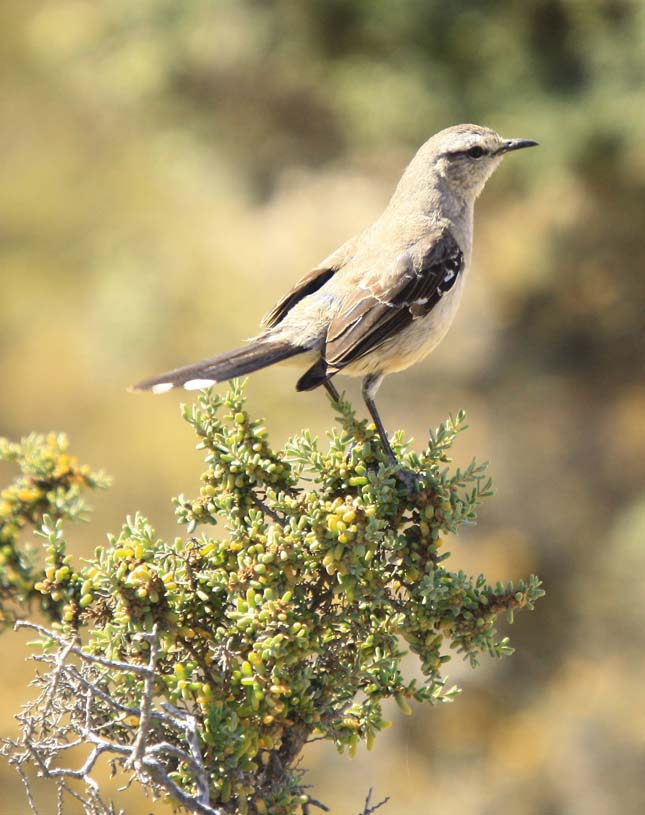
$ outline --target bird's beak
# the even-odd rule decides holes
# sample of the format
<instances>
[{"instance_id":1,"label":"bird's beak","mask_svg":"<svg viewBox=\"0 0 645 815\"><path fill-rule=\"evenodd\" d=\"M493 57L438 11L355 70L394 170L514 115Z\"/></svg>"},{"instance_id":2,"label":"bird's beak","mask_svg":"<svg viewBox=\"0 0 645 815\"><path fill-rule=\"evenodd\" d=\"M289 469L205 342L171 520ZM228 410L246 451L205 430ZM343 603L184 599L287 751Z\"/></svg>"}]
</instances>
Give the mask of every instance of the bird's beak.
<instances>
[{"instance_id":1,"label":"bird's beak","mask_svg":"<svg viewBox=\"0 0 645 815\"><path fill-rule=\"evenodd\" d=\"M509 139L504 141L504 142L496 152L499 154L504 154L511 151L522 149L538 145L537 141L525 139Z\"/></svg>"}]
</instances>

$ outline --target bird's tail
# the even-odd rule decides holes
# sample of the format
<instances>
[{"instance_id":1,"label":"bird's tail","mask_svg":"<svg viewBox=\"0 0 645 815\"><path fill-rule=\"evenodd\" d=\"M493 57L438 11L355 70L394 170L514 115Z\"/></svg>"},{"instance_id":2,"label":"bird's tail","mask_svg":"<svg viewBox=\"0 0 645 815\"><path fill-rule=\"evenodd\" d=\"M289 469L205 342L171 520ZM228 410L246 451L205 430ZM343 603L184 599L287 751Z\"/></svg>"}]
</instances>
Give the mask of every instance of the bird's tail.
<instances>
[{"instance_id":1,"label":"bird's tail","mask_svg":"<svg viewBox=\"0 0 645 815\"><path fill-rule=\"evenodd\" d=\"M162 393L177 387L183 387L187 390L197 390L227 380L250 373L306 351L307 349L286 341L259 338L247 345L229 352L189 365L165 373L142 381L131 387L131 391L151 391L155 393Z\"/></svg>"}]
</instances>

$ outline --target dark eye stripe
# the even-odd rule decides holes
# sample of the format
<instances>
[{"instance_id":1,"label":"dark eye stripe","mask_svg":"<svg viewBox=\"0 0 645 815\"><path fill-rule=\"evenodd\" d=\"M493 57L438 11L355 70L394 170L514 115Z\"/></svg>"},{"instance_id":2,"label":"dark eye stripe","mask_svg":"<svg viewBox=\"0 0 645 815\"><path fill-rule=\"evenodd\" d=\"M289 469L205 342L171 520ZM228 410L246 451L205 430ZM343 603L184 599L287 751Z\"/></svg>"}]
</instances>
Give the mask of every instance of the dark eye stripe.
<instances>
[{"instance_id":1,"label":"dark eye stripe","mask_svg":"<svg viewBox=\"0 0 645 815\"><path fill-rule=\"evenodd\" d=\"M489 152L479 145L467 149L451 151L448 151L443 155L449 158L454 158L466 156L474 158L481 158Z\"/></svg>"}]
</instances>

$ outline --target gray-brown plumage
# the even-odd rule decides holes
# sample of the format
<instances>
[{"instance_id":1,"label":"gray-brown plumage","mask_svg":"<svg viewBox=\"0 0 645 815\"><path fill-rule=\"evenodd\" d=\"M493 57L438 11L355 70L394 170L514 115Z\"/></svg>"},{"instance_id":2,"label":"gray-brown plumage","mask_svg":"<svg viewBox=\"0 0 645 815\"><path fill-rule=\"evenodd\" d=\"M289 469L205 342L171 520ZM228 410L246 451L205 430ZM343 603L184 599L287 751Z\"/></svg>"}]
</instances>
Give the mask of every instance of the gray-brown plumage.
<instances>
[{"instance_id":1,"label":"gray-brown plumage","mask_svg":"<svg viewBox=\"0 0 645 815\"><path fill-rule=\"evenodd\" d=\"M474 202L505 153L537 144L530 140L504 139L488 128L470 124L451 127L436 134L422 146L404 172L390 202L378 221L348 241L293 287L264 319L262 332L239 349L140 382L133 389L165 392L179 385L193 391L293 357L300 357L307 368L296 384L297 390L308 390L323 385L336 398L337 392L331 381L337 373L363 377L363 394L392 464L395 460L374 402L374 395L385 375L406 368L433 350L448 330L460 300L471 257Z\"/></svg>"}]
</instances>

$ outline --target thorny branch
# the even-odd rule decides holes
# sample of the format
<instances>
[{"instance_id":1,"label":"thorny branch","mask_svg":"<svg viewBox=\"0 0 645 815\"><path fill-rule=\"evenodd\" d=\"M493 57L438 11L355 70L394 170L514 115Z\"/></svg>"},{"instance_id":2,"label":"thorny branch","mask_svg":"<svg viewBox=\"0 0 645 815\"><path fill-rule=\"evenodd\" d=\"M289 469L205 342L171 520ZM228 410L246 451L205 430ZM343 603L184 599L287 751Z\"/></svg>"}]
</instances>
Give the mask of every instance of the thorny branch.
<instances>
[{"instance_id":1,"label":"thorny branch","mask_svg":"<svg viewBox=\"0 0 645 815\"><path fill-rule=\"evenodd\" d=\"M116 815L113 805L103 800L92 772L101 756L109 756L115 765L131 775L128 784L135 780L155 798L164 792L193 815L224 815L209 803L209 776L199 747L198 724L194 716L167 703L159 711L154 704L155 669L159 656L157 626L151 633L138 635L150 644L147 665L123 662L89 654L76 644L43 627L30 622L19 621L15 627L32 629L58 643L58 651L34 658L52 667L32 683L42 689L40 696L17 717L23 727L20 740L4 740L0 751L18 771L27 791L30 808L37 815L38 810L26 769L35 765L39 776L55 779L58 789L58 812L62 814L62 801L65 793L79 800L88 815ZM125 672L141 678L143 686L138 707L127 707L114 700L109 692L109 681ZM194 779L195 791L192 795L175 783L169 776L167 756L189 768ZM90 747L82 765L75 769L60 761L65 752L75 747ZM85 784L82 792L68 783L76 780ZM80 660L78 667L69 661L73 655Z\"/></svg>"},{"instance_id":2,"label":"thorny branch","mask_svg":"<svg viewBox=\"0 0 645 815\"><path fill-rule=\"evenodd\" d=\"M371 804L372 789L370 788L367 795L363 809L358 815L372 815L389 801L389 796L379 802L375 804Z\"/></svg>"}]
</instances>

